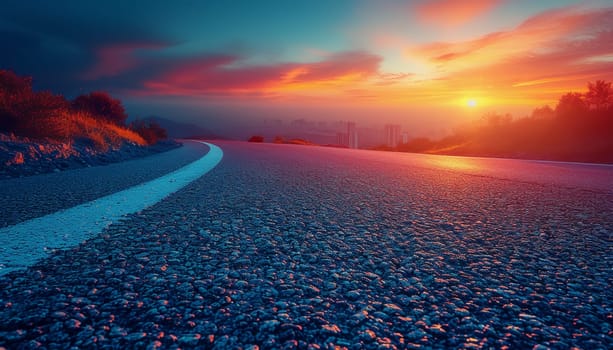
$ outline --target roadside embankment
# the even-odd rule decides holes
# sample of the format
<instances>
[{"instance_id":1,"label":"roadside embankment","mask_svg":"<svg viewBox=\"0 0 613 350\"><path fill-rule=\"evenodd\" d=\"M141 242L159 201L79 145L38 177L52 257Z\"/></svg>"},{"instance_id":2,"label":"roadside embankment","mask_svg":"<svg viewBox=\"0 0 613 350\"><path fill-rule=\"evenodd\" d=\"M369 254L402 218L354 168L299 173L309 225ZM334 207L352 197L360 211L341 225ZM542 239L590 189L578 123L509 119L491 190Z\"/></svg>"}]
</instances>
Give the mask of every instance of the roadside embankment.
<instances>
[{"instance_id":1,"label":"roadside embankment","mask_svg":"<svg viewBox=\"0 0 613 350\"><path fill-rule=\"evenodd\" d=\"M100 149L87 140L78 140L71 142L61 142L50 140L37 140L0 133L0 179L27 176L61 171L69 169L88 167L118 162L162 152L179 147L182 143L172 140L164 140L150 146L143 146L130 142L124 142L117 146Z\"/></svg>"}]
</instances>

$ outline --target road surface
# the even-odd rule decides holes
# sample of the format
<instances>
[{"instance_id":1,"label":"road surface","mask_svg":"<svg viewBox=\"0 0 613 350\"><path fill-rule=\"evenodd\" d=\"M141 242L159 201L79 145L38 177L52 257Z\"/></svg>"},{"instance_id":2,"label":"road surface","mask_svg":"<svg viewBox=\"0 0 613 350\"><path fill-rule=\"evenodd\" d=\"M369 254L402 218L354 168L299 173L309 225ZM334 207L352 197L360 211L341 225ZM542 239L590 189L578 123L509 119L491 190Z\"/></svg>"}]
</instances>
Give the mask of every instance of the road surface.
<instances>
[{"instance_id":1,"label":"road surface","mask_svg":"<svg viewBox=\"0 0 613 350\"><path fill-rule=\"evenodd\" d=\"M70 248L98 235L110 225L124 219L126 216L137 213L158 203L202 176L215 167L223 157L223 151L215 145L201 141L191 141L184 147L189 148L207 146L208 152L197 160L176 170L154 179L72 207L5 227L0 227L0 276L16 270L26 268L46 257L55 250ZM131 168L142 162L132 162L127 168Z\"/></svg>"},{"instance_id":2,"label":"road surface","mask_svg":"<svg viewBox=\"0 0 613 350\"><path fill-rule=\"evenodd\" d=\"M613 342L612 244L613 240L613 167L524 161L431 156L282 145L215 142L225 152L221 163L206 175L157 204L119 222L80 246L56 252L28 269L0 276L0 347L44 347L191 348L352 348L532 348L539 345L554 348L608 348ZM171 167L182 158L169 156L153 167Z\"/></svg>"}]
</instances>

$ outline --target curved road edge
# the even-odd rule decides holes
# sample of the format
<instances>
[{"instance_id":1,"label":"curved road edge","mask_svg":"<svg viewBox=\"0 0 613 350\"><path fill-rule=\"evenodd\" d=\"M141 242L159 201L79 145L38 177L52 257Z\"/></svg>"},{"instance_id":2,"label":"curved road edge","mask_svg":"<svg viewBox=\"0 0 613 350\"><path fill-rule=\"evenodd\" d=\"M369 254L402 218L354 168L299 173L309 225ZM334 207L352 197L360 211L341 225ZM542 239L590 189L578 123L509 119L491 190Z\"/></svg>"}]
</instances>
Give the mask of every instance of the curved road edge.
<instances>
[{"instance_id":1,"label":"curved road edge","mask_svg":"<svg viewBox=\"0 0 613 350\"><path fill-rule=\"evenodd\" d=\"M127 215L138 212L155 204L199 178L217 166L223 157L223 151L217 146L203 141L191 140L205 144L209 147L209 152L201 158L179 169L155 179L74 207L36 218L11 226L0 228L0 276L15 270L28 267L46 256L55 249L60 249L75 246L100 233L107 227Z\"/></svg>"}]
</instances>

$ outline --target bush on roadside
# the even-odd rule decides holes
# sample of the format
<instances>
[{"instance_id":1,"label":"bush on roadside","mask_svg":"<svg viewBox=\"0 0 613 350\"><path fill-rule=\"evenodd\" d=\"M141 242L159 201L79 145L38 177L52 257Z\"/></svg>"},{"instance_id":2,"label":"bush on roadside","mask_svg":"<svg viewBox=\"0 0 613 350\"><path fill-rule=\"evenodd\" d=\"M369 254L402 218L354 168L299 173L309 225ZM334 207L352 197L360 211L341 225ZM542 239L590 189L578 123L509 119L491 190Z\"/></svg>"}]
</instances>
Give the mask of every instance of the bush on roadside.
<instances>
[{"instance_id":1,"label":"bush on roadside","mask_svg":"<svg viewBox=\"0 0 613 350\"><path fill-rule=\"evenodd\" d=\"M98 92L92 92L88 94L78 96L77 98L72 101L71 106L73 111L86 112L96 118L104 120L119 125L124 125L128 117L120 100L115 99L105 92L96 91Z\"/></svg>"},{"instance_id":2,"label":"bush on roadside","mask_svg":"<svg viewBox=\"0 0 613 350\"><path fill-rule=\"evenodd\" d=\"M253 135L255 136L251 136L248 140L248 142L260 143L264 142L264 137L259 135Z\"/></svg>"},{"instance_id":3,"label":"bush on roadside","mask_svg":"<svg viewBox=\"0 0 613 350\"><path fill-rule=\"evenodd\" d=\"M48 139L67 143L78 142L101 151L105 151L112 147L119 147L126 141L143 146L148 144L152 144L166 137L166 131L156 123L144 124L132 130L125 126L126 114L121 102L104 92L97 92L77 97L71 104L62 96L47 91L37 92L32 90L32 79L28 77L21 77L8 70L0 70L0 132L28 138L41 139Z\"/></svg>"},{"instance_id":4,"label":"bush on roadside","mask_svg":"<svg viewBox=\"0 0 613 350\"><path fill-rule=\"evenodd\" d=\"M117 148L121 146L124 141L128 141L143 146L149 144L144 138L134 131L124 127L93 117L87 113L83 112L71 112L66 114L65 118L70 126L71 140L90 144L97 150L102 151L106 151L111 147Z\"/></svg>"},{"instance_id":5,"label":"bush on roadside","mask_svg":"<svg viewBox=\"0 0 613 350\"><path fill-rule=\"evenodd\" d=\"M160 140L167 139L167 134L166 130L162 128L159 124L154 121L148 122L148 123L141 120L134 120L130 125L130 129L140 135L147 143L151 145L156 143Z\"/></svg>"},{"instance_id":6,"label":"bush on roadside","mask_svg":"<svg viewBox=\"0 0 613 350\"><path fill-rule=\"evenodd\" d=\"M62 117L69 108L69 104L62 96L53 94L47 91L37 92L32 91L32 79L28 77L20 77L10 71L0 70L0 131L11 132L17 135L38 138L48 137L58 139L64 139L68 137L67 125Z\"/></svg>"},{"instance_id":7,"label":"bush on roadside","mask_svg":"<svg viewBox=\"0 0 613 350\"><path fill-rule=\"evenodd\" d=\"M273 143L276 144L281 144L285 143L285 139L281 136L275 136L274 140L273 138Z\"/></svg>"}]
</instances>

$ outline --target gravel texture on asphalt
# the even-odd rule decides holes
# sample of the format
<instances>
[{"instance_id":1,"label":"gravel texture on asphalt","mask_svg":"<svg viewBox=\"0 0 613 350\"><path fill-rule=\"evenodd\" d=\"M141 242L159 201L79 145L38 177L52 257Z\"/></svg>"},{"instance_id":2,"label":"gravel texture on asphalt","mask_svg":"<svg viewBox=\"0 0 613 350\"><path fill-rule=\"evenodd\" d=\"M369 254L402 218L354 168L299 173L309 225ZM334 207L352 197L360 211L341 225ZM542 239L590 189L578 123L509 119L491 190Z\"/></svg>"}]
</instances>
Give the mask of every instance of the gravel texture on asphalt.
<instances>
[{"instance_id":1,"label":"gravel texture on asphalt","mask_svg":"<svg viewBox=\"0 0 613 350\"><path fill-rule=\"evenodd\" d=\"M355 158L359 152L308 147L219 142L225 157L216 169L160 203L108 228L100 235L72 249L60 251L29 269L0 277L0 348L130 348L297 349L512 348L607 349L613 344L612 266L613 194L582 189L513 181L399 164Z\"/></svg>"},{"instance_id":2,"label":"gravel texture on asphalt","mask_svg":"<svg viewBox=\"0 0 613 350\"><path fill-rule=\"evenodd\" d=\"M200 142L208 146L209 150L203 157L181 168L154 179L129 188L73 207L7 227L0 227L0 276L19 269L26 268L45 258L55 250L74 247L89 239L97 236L110 225L156 204L201 177L216 166L223 157L223 151L218 147L212 144Z\"/></svg>"},{"instance_id":3,"label":"gravel texture on asphalt","mask_svg":"<svg viewBox=\"0 0 613 350\"><path fill-rule=\"evenodd\" d=\"M156 178L179 168L199 158L208 151L208 147L203 144L185 141L184 146L160 153L119 163L112 163L107 165L76 169L63 172L8 179L0 179L0 206L3 212L0 216L0 227L12 225L32 218L41 216L78 205Z\"/></svg>"}]
</instances>

